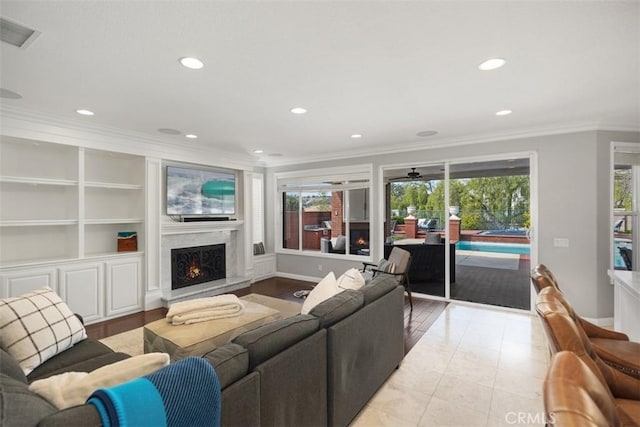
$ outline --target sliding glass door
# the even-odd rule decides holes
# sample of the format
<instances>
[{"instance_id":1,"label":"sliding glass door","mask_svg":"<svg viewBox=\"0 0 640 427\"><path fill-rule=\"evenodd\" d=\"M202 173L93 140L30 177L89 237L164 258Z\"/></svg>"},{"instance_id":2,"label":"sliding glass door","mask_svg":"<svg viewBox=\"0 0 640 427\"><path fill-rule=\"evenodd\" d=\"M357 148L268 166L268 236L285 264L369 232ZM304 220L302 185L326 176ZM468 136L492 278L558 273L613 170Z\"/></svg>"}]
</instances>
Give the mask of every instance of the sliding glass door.
<instances>
[{"instance_id":1,"label":"sliding glass door","mask_svg":"<svg viewBox=\"0 0 640 427\"><path fill-rule=\"evenodd\" d=\"M529 240L531 224L531 174L529 155L509 158L460 162L451 162L407 168L396 168L385 170L388 212L385 222L386 243L385 254L397 245L412 252L412 266L410 270L412 292L444 298L525 310L531 310L530 270L531 266L531 245Z\"/></svg>"},{"instance_id":2,"label":"sliding glass door","mask_svg":"<svg viewBox=\"0 0 640 427\"><path fill-rule=\"evenodd\" d=\"M395 246L411 252L411 266L409 278L412 291L431 296L445 297L445 238L447 223L447 214L445 210L445 185L443 164L435 164L412 169L403 169L390 171L387 178L388 224L384 254L386 258Z\"/></svg>"},{"instance_id":3,"label":"sliding glass door","mask_svg":"<svg viewBox=\"0 0 640 427\"><path fill-rule=\"evenodd\" d=\"M452 299L526 310L530 310L530 255L531 251L528 233L530 226L530 181L529 158L451 164L449 185L451 204L457 206L457 215L451 219L451 240L456 246L455 258L450 261L455 264L455 281L451 280L450 295Z\"/></svg>"}]
</instances>

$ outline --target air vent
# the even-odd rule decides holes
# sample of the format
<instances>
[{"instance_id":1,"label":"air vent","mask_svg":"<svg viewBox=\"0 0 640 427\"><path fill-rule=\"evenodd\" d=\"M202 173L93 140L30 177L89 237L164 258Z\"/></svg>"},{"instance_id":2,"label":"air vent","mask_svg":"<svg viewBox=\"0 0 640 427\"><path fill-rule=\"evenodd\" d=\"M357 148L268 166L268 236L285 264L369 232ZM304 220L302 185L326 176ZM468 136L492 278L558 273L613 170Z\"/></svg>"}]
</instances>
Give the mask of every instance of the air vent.
<instances>
[{"instance_id":1,"label":"air vent","mask_svg":"<svg viewBox=\"0 0 640 427\"><path fill-rule=\"evenodd\" d=\"M25 49L41 34L39 31L34 30L0 16L0 38L2 41L17 47Z\"/></svg>"}]
</instances>

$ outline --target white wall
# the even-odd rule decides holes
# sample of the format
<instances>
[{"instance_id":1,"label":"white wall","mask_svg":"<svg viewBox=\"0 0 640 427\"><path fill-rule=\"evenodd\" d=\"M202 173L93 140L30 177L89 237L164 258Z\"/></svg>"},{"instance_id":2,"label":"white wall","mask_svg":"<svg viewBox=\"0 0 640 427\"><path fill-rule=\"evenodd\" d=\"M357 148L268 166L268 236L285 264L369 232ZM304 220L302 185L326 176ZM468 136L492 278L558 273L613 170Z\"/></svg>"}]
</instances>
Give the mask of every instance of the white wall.
<instances>
[{"instance_id":1,"label":"white wall","mask_svg":"<svg viewBox=\"0 0 640 427\"><path fill-rule=\"evenodd\" d=\"M613 290L606 273L609 263L609 141L640 142L640 133L606 132L589 131L569 134L542 136L452 147L428 149L410 152L344 159L267 169L267 210L269 229L275 229L277 201L272 175L277 172L354 164L372 163L374 172L373 182L372 205L376 206L383 201L383 191L378 186L378 168L385 165L413 163L424 163L498 154L532 151L537 153L539 181L538 228L539 261L548 265L559 278L561 286L576 309L582 316L596 318L612 317L613 311ZM305 255L278 254L277 261L278 273L319 277L334 269L338 272L360 264L356 261L336 260ZM372 248L372 257L375 261L381 255L382 241L379 237ZM570 248L553 247L553 238L569 238ZM381 229L374 214L371 230ZM268 236L268 244L272 247L275 237L272 232Z\"/></svg>"}]
</instances>

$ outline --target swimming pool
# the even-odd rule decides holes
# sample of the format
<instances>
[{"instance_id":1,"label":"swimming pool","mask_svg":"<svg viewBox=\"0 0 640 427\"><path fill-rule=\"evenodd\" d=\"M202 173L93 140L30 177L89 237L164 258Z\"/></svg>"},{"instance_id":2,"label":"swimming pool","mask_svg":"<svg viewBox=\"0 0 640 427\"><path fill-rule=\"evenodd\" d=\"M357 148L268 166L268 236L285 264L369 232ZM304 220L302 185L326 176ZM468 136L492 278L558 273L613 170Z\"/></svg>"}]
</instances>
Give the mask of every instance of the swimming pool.
<instances>
[{"instance_id":1,"label":"swimming pool","mask_svg":"<svg viewBox=\"0 0 640 427\"><path fill-rule=\"evenodd\" d=\"M456 244L456 249L463 250L467 250L485 252L503 253L520 254L530 254L530 246L527 244L505 243L482 242L466 241L458 241Z\"/></svg>"},{"instance_id":2,"label":"swimming pool","mask_svg":"<svg viewBox=\"0 0 640 427\"><path fill-rule=\"evenodd\" d=\"M626 266L620 254L619 247L625 247L631 249L632 247L632 241L628 239L614 238L614 268L626 270Z\"/></svg>"},{"instance_id":3,"label":"swimming pool","mask_svg":"<svg viewBox=\"0 0 640 427\"><path fill-rule=\"evenodd\" d=\"M494 230L484 230L477 234L482 235L498 235L496 236L506 235L525 236L527 231L526 229L503 229L499 230L498 229Z\"/></svg>"}]
</instances>

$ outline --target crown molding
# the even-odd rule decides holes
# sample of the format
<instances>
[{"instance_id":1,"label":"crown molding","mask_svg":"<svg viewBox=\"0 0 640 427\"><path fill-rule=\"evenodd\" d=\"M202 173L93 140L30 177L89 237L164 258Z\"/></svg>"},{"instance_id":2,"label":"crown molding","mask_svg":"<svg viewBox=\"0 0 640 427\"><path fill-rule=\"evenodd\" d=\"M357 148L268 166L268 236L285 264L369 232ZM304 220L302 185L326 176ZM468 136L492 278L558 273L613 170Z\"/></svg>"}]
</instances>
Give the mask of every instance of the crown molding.
<instances>
[{"instance_id":1,"label":"crown molding","mask_svg":"<svg viewBox=\"0 0 640 427\"><path fill-rule=\"evenodd\" d=\"M400 142L396 144L388 144L378 149L369 147L365 149L353 150L330 154L313 156L313 159L307 158L301 158L271 161L263 161L267 168L328 161L333 161L342 159L378 156L408 152L446 148L478 144L483 144L503 141L583 132L596 131L640 132L640 127L636 124L622 124L591 122L580 122L578 123L567 123L520 129L515 129L503 132L479 134L448 138L440 137L429 138L429 141Z\"/></svg>"},{"instance_id":2,"label":"crown molding","mask_svg":"<svg viewBox=\"0 0 640 427\"><path fill-rule=\"evenodd\" d=\"M161 137L152 137L147 134L98 125L82 123L66 118L7 105L0 105L1 124L0 131L2 135L57 143L110 151L115 151L137 155L158 157L169 160L208 164L244 170L252 170L257 160L247 155L242 155L201 145L196 146L185 141L176 141Z\"/></svg>"}]
</instances>

